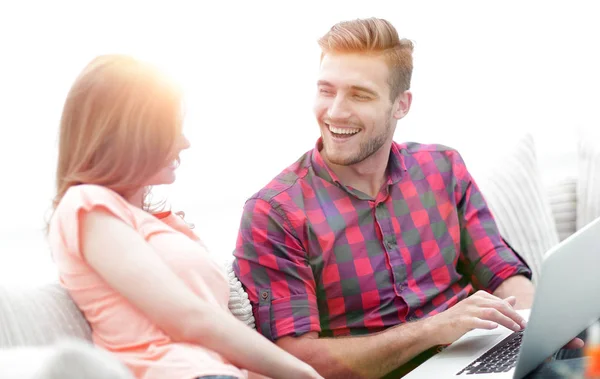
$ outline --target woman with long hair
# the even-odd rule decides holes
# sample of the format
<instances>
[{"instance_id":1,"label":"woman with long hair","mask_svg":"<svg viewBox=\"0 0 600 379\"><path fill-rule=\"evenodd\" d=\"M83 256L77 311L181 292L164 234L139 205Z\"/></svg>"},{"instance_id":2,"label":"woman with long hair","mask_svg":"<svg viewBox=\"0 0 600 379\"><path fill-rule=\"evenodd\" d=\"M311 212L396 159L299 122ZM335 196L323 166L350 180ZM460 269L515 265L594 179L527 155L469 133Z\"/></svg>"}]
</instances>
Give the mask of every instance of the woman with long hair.
<instances>
[{"instance_id":1,"label":"woman with long hair","mask_svg":"<svg viewBox=\"0 0 600 379\"><path fill-rule=\"evenodd\" d=\"M321 378L314 369L281 349L235 318L228 310L229 287L225 275L209 256L203 244L180 217L170 212L153 213L147 200L148 187L174 182L180 152L191 146L182 133L182 95L179 89L153 66L126 56L110 55L97 57L79 75L68 94L61 117L58 164L56 178L57 192L49 228L49 239L60 280L91 326L94 344L115 354L139 379L191 379L207 377L245 378L254 373L275 378Z\"/></svg>"}]
</instances>

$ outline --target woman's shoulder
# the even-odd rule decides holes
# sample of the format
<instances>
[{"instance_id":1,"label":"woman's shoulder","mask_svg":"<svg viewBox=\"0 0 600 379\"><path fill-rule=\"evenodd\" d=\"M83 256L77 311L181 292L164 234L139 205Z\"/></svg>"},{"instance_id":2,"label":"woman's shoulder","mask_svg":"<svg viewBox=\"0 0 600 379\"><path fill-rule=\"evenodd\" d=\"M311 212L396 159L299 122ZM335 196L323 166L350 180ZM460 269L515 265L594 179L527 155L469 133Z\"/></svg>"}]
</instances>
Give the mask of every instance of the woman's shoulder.
<instances>
[{"instance_id":1,"label":"woman's shoulder","mask_svg":"<svg viewBox=\"0 0 600 379\"><path fill-rule=\"evenodd\" d=\"M69 219L73 218L78 219L81 211L88 212L95 208L101 208L130 224L134 224L133 206L117 193L110 189L99 185L87 184L82 184L71 187L66 191L55 210L53 218L58 219Z\"/></svg>"},{"instance_id":2,"label":"woman's shoulder","mask_svg":"<svg viewBox=\"0 0 600 379\"><path fill-rule=\"evenodd\" d=\"M90 197L90 196L102 198L108 198L113 199L118 198L123 199L120 195L114 191L106 187L100 185L92 184L78 184L70 187L66 192L63 198L73 197L72 198Z\"/></svg>"},{"instance_id":3,"label":"woman's shoulder","mask_svg":"<svg viewBox=\"0 0 600 379\"><path fill-rule=\"evenodd\" d=\"M125 199L115 192L103 186L86 184L81 184L68 189L62 197L55 210L49 225L49 236L60 241L67 245L69 251L79 252L79 236L81 225L81 215L96 209L100 209L123 221L127 224L135 228L136 224L136 220L132 209L133 205L129 204Z\"/></svg>"},{"instance_id":4,"label":"woman's shoulder","mask_svg":"<svg viewBox=\"0 0 600 379\"><path fill-rule=\"evenodd\" d=\"M66 191L58 205L57 208L65 208L70 209L90 206L102 204L109 204L116 205L127 208L128 202L117 193L107 187L91 184L79 184L81 185L72 186Z\"/></svg>"}]
</instances>

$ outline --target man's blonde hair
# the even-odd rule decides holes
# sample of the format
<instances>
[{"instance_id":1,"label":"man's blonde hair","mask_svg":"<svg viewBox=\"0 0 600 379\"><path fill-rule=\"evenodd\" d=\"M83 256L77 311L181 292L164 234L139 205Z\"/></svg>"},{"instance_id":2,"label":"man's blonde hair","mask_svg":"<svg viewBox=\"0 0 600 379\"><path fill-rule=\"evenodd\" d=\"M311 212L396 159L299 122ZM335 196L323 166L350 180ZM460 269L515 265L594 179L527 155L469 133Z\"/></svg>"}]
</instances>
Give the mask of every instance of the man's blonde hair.
<instances>
[{"instance_id":1,"label":"man's blonde hair","mask_svg":"<svg viewBox=\"0 0 600 379\"><path fill-rule=\"evenodd\" d=\"M408 39L400 39L396 30L392 24L385 19L369 18L341 22L335 25L322 37L318 41L322 51L321 60L326 53L356 53L371 54L375 56L383 56L390 69L389 83L390 87L390 97L393 102L399 94L409 89L411 80L413 65L412 53L414 44Z\"/></svg>"},{"instance_id":2,"label":"man's blonde hair","mask_svg":"<svg viewBox=\"0 0 600 379\"><path fill-rule=\"evenodd\" d=\"M182 127L182 94L179 88L154 67L128 56L118 55L99 56L89 63L75 81L67 96L61 117L58 162L56 176L56 196L53 203L55 208L69 188L81 184L97 184L108 188L127 198L146 185L148 180L159 170L174 160L174 148Z\"/></svg>"}]
</instances>

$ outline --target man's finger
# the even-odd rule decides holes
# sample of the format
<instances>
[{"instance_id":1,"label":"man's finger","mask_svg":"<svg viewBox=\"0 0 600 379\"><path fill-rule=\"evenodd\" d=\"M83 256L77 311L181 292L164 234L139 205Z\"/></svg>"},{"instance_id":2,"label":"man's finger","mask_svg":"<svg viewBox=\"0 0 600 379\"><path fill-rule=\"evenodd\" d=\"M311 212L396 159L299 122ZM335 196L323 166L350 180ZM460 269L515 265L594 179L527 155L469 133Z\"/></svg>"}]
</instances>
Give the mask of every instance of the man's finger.
<instances>
[{"instance_id":1,"label":"man's finger","mask_svg":"<svg viewBox=\"0 0 600 379\"><path fill-rule=\"evenodd\" d=\"M494 308L482 308L480 311L479 315L478 315L480 319L488 320L494 322L507 328L514 331L518 331L522 329L521 325L517 323L517 322L496 309Z\"/></svg>"},{"instance_id":2,"label":"man's finger","mask_svg":"<svg viewBox=\"0 0 600 379\"><path fill-rule=\"evenodd\" d=\"M469 326L473 329L487 329L489 330L497 328L499 324L495 322L475 317L474 316L473 320L473 324Z\"/></svg>"},{"instance_id":3,"label":"man's finger","mask_svg":"<svg viewBox=\"0 0 600 379\"><path fill-rule=\"evenodd\" d=\"M575 338L572 340L563 347L566 349L580 349L584 347L584 342L582 339L578 338Z\"/></svg>"},{"instance_id":4,"label":"man's finger","mask_svg":"<svg viewBox=\"0 0 600 379\"><path fill-rule=\"evenodd\" d=\"M512 296L505 299L496 298L496 300L487 302L481 306L493 308L511 320L517 323L520 329L525 328L526 324L525 320L519 313L515 311L511 303L517 299ZM510 329L515 330L515 329L502 322L499 322L499 320L493 320L505 326Z\"/></svg>"},{"instance_id":5,"label":"man's finger","mask_svg":"<svg viewBox=\"0 0 600 379\"><path fill-rule=\"evenodd\" d=\"M517 300L515 296L510 296L504 299L504 300L508 302L511 306L514 306L516 304Z\"/></svg>"}]
</instances>

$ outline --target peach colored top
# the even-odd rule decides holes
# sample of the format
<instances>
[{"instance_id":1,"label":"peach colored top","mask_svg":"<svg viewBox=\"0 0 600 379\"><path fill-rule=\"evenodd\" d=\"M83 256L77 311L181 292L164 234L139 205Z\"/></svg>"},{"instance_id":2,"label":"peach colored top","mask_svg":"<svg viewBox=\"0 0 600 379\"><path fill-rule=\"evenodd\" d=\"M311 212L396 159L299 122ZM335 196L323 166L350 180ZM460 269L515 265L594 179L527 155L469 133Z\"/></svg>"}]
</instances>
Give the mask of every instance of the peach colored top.
<instances>
[{"instance_id":1,"label":"peach colored top","mask_svg":"<svg viewBox=\"0 0 600 379\"><path fill-rule=\"evenodd\" d=\"M191 379L208 375L229 375L241 378L247 378L247 372L231 365L220 355L200 345L173 342L166 334L128 301L106 283L87 263L81 253L79 237L80 215L97 207L106 210L132 227L151 245L154 250L195 294L207 302L228 311L229 287L225 274L210 257L203 244L179 217L168 212L160 219L130 204L116 193L104 187L93 185L79 185L69 189L57 207L50 224L49 239L54 259L58 268L60 280L91 326L93 341L96 345L113 353L130 368L137 379ZM150 271L139 275L153 275Z\"/></svg>"}]
</instances>

